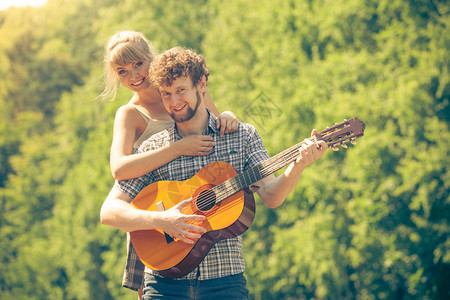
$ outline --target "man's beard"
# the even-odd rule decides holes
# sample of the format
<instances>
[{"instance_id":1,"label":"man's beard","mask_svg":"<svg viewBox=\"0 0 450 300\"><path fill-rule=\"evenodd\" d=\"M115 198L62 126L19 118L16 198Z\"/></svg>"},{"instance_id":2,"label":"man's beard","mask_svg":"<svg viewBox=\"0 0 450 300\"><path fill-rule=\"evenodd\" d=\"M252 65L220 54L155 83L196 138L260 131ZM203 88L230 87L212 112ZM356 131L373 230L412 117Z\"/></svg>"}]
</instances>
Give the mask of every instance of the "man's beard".
<instances>
[{"instance_id":1,"label":"man's beard","mask_svg":"<svg viewBox=\"0 0 450 300\"><path fill-rule=\"evenodd\" d=\"M197 101L196 105L193 110L190 106L188 106L187 111L184 115L175 115L175 114L171 112L170 115L172 118L176 123L180 123L188 121L195 115L197 111L200 104L201 100L198 90L196 91Z\"/></svg>"}]
</instances>

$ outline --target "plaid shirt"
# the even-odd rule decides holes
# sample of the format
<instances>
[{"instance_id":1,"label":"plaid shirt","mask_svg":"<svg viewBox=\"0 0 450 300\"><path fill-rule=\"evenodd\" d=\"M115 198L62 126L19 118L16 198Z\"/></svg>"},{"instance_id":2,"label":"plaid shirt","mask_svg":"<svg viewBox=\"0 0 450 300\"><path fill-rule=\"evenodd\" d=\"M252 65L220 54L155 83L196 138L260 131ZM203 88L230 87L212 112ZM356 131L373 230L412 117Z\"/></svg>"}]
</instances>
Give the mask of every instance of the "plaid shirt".
<instances>
[{"instance_id":1,"label":"plaid shirt","mask_svg":"<svg viewBox=\"0 0 450 300\"><path fill-rule=\"evenodd\" d=\"M140 260L131 242L129 233L127 233L127 259L125 268L123 276L122 286L136 291L144 288L144 274L145 266Z\"/></svg>"},{"instance_id":2,"label":"plaid shirt","mask_svg":"<svg viewBox=\"0 0 450 300\"><path fill-rule=\"evenodd\" d=\"M215 118L209 113L208 127L203 134L212 136L215 143L213 151L206 156L181 156L165 165L141 177L129 180L116 182L114 187L128 194L133 198L146 186L157 181L184 181L194 176L201 168L214 161L224 161L230 164L239 173L267 159L268 155L259 135L254 127L245 123L240 123L237 131L225 135L221 138L217 129ZM244 272L244 261L242 251L242 238L240 236L220 241L215 244L201 263L193 271L178 279L193 279L206 280L228 276ZM170 128L154 135L140 145L136 152L139 153L161 148L182 138L178 133L175 125ZM158 272L146 268L146 272L159 276ZM139 286L142 282L142 276L138 274L136 282ZM133 270L128 270L130 275ZM127 287L133 288L128 283ZM130 262L130 266L136 264Z\"/></svg>"}]
</instances>

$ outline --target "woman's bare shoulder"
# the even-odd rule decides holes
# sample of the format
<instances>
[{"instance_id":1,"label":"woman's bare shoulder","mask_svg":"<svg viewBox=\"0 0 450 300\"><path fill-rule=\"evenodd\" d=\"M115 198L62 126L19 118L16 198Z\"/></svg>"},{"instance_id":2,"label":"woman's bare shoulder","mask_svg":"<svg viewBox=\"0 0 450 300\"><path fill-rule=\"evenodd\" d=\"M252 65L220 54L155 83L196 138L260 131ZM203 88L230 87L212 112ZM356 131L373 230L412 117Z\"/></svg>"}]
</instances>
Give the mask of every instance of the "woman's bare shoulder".
<instances>
[{"instance_id":1,"label":"woman's bare shoulder","mask_svg":"<svg viewBox=\"0 0 450 300\"><path fill-rule=\"evenodd\" d=\"M139 116L139 112L137 110L134 105L128 103L128 104L123 105L117 109L116 116L117 118L118 116L127 118L128 117L134 117Z\"/></svg>"}]
</instances>

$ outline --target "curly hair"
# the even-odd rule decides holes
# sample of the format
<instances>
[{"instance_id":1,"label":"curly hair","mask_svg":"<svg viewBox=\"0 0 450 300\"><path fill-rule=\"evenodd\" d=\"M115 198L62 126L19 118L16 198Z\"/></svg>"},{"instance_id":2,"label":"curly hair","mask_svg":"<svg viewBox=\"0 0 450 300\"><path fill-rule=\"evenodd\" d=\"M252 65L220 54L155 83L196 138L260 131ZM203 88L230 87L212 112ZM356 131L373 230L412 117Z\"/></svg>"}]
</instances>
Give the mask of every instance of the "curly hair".
<instances>
[{"instance_id":1,"label":"curly hair","mask_svg":"<svg viewBox=\"0 0 450 300\"><path fill-rule=\"evenodd\" d=\"M149 78L153 85L159 89L164 85L170 86L177 77L190 77L194 87L204 75L207 81L210 73L204 57L192 50L186 49L179 47L174 47L162 53L155 58L151 65Z\"/></svg>"}]
</instances>

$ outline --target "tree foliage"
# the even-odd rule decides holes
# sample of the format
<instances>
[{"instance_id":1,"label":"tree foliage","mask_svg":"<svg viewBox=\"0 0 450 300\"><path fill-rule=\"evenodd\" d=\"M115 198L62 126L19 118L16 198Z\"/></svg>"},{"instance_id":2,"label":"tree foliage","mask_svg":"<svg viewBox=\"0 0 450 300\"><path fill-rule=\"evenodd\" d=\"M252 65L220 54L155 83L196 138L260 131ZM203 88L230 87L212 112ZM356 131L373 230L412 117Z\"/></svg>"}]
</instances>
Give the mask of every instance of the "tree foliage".
<instances>
[{"instance_id":1,"label":"tree foliage","mask_svg":"<svg viewBox=\"0 0 450 300\"><path fill-rule=\"evenodd\" d=\"M109 37L117 31L128 29L143 32L159 51L178 45L195 49L205 55L212 72L208 88L219 110L233 110L241 121L255 124L270 154L274 155L308 136L312 128L322 129L345 118L357 116L366 123L365 136L348 149L329 153L304 172L300 183L282 206L272 211L258 201L256 221L244 235L246 271L251 297L256 299L447 299L450 295L447 282L450 275L449 205L449 153L450 35L450 8L446 1L430 0L334 0L185 1L49 0L45 6L38 8L13 8L0 12L0 191L0 299L13 299L25 296L30 299L135 299L135 293L120 287L126 251L125 234L100 224L98 216L101 205L113 183L108 160L115 110L130 99L131 93L121 88L115 101L104 101L96 97L101 91L102 51Z\"/></svg>"}]
</instances>

